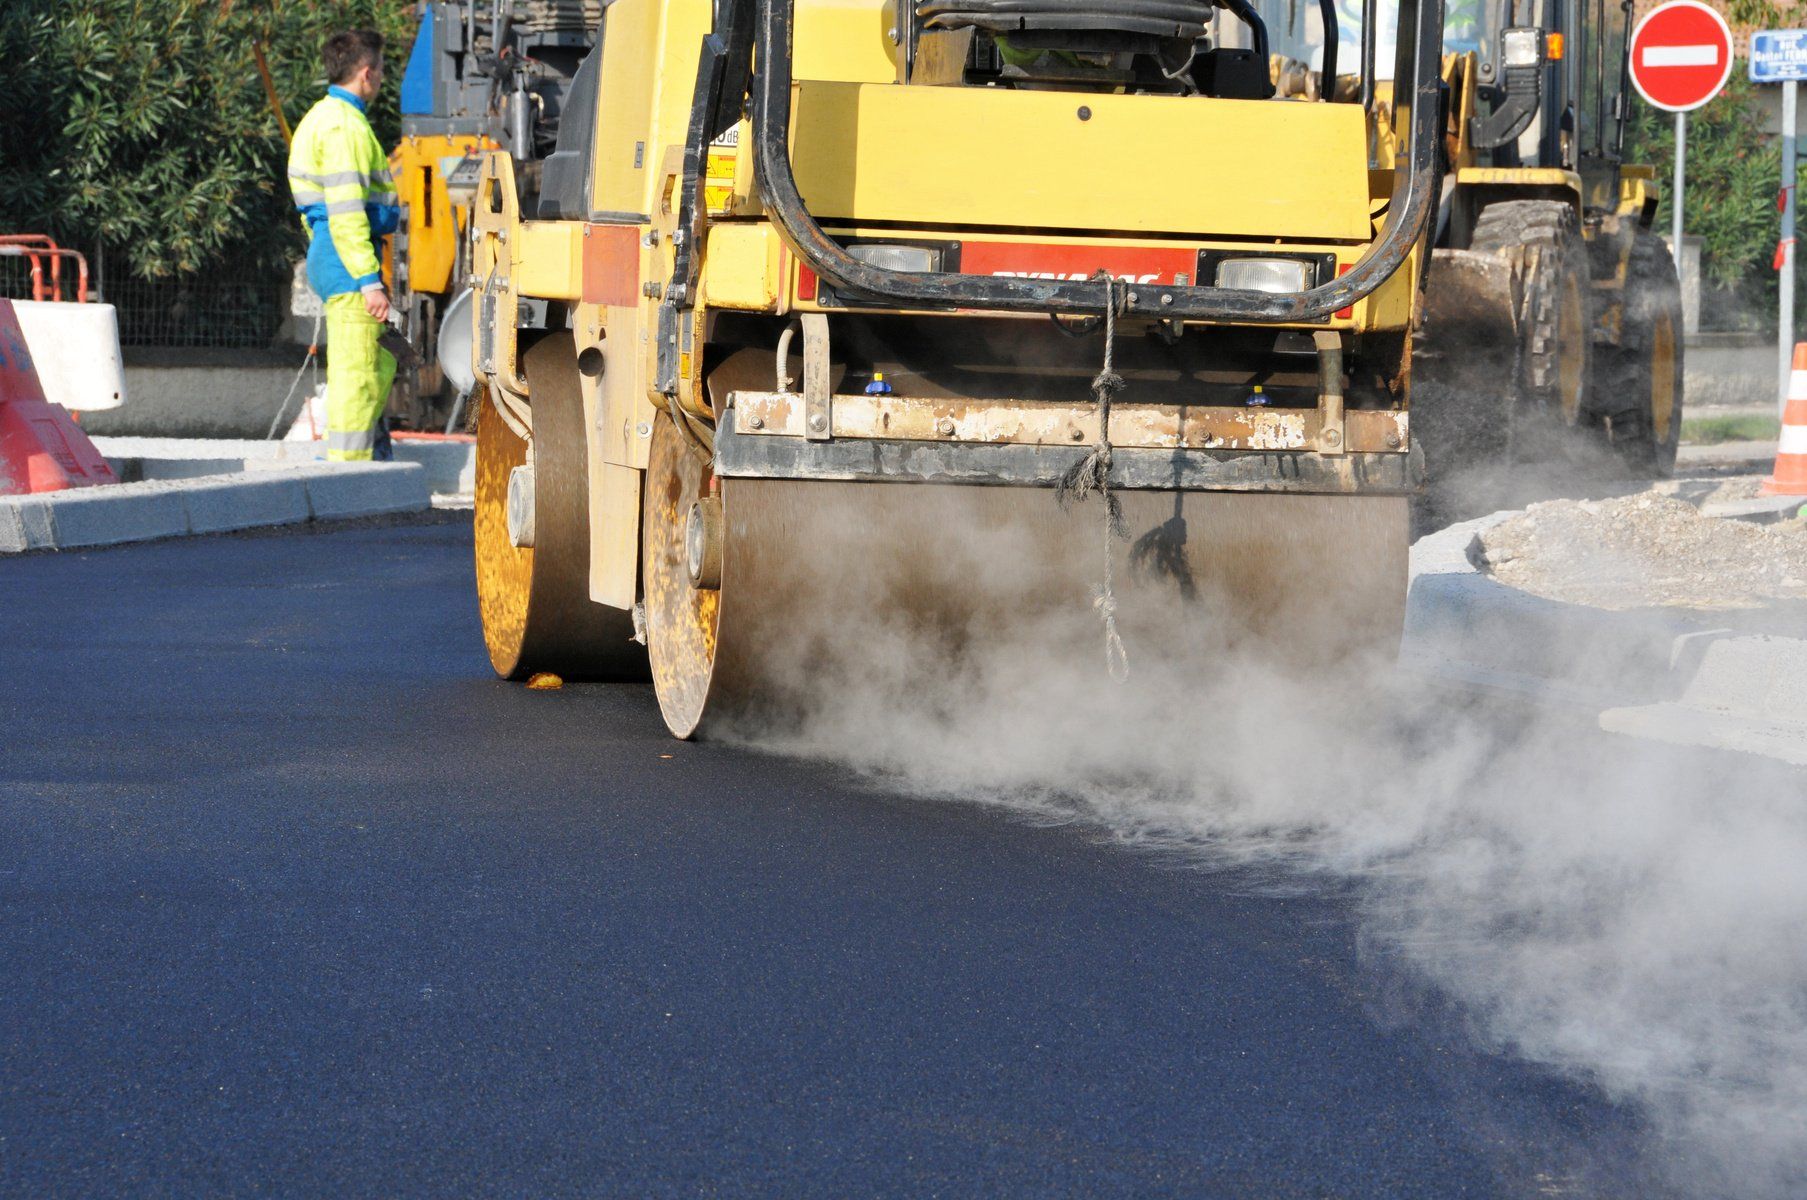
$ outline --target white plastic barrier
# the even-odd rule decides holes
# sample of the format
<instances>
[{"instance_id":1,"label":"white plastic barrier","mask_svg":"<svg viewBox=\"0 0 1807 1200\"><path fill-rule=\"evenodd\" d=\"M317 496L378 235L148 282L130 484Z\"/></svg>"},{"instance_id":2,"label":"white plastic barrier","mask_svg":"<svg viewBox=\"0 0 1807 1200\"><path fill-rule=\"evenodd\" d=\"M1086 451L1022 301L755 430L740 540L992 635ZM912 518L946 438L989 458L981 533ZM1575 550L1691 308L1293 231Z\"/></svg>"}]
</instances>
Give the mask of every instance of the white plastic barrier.
<instances>
[{"instance_id":1,"label":"white plastic barrier","mask_svg":"<svg viewBox=\"0 0 1807 1200\"><path fill-rule=\"evenodd\" d=\"M14 307L47 399L70 410L95 411L120 408L127 400L115 307L107 304L14 300Z\"/></svg>"}]
</instances>

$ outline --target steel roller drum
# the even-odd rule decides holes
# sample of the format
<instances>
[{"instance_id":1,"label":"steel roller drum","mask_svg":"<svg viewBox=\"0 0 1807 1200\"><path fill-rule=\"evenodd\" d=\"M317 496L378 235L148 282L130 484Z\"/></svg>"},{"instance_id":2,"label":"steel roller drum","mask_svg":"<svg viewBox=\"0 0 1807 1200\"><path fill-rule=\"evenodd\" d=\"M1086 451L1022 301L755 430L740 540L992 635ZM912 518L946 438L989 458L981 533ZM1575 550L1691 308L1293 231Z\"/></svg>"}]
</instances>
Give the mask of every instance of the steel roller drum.
<instances>
[{"instance_id":1,"label":"steel roller drum","mask_svg":"<svg viewBox=\"0 0 1807 1200\"><path fill-rule=\"evenodd\" d=\"M540 670L580 678L645 678L645 652L634 640L630 614L593 603L589 596L588 466L582 407L570 338L553 336L530 348L524 360L534 393L534 546L514 546L508 529L507 504L510 474L528 461L528 445L507 426L489 397L479 396L475 498L475 564L485 641L494 670L504 678L523 678Z\"/></svg>"},{"instance_id":2,"label":"steel roller drum","mask_svg":"<svg viewBox=\"0 0 1807 1200\"><path fill-rule=\"evenodd\" d=\"M1048 653L1095 653L1101 684L1107 675L1095 602L1103 573L1103 522L1098 500L1063 510L1049 488L725 478L712 481L721 505L723 535L719 589L692 586L684 536L690 510L712 487L708 462L663 415L655 424L644 499L645 600L651 664L663 715L677 736L754 732L781 724L819 700L813 690L826 673L903 630L922 654L957 656L978 640L1050 612L1076 614L1071 626L1089 645L1047 647ZM1397 646L1407 582L1408 501L1405 497L1119 490L1130 537L1113 545L1121 631L1132 663L1197 659L1204 668L1227 648L1254 639L1260 653L1304 665Z\"/></svg>"}]
</instances>

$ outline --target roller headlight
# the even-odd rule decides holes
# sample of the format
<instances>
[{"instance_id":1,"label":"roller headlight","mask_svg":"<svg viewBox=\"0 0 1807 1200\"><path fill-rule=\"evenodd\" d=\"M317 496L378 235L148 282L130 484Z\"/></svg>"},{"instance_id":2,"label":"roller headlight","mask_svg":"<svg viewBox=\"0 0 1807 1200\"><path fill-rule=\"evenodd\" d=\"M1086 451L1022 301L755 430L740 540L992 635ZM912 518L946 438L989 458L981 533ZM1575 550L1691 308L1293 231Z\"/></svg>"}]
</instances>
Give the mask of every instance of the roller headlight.
<instances>
[{"instance_id":1,"label":"roller headlight","mask_svg":"<svg viewBox=\"0 0 1807 1200\"><path fill-rule=\"evenodd\" d=\"M1505 29L1501 35L1501 56L1504 67L1511 69L1534 67L1540 64L1544 57L1544 39L1542 30L1534 27L1519 27Z\"/></svg>"},{"instance_id":2,"label":"roller headlight","mask_svg":"<svg viewBox=\"0 0 1807 1200\"><path fill-rule=\"evenodd\" d=\"M940 264L940 252L935 248L923 246L879 243L866 243L847 246L847 251L850 256L873 267L897 272L924 273L938 271Z\"/></svg>"},{"instance_id":3,"label":"roller headlight","mask_svg":"<svg viewBox=\"0 0 1807 1200\"><path fill-rule=\"evenodd\" d=\"M1300 293L1308 290L1312 264L1296 259L1276 258L1239 257L1223 260L1217 267L1215 283L1220 288L1282 294Z\"/></svg>"}]
</instances>

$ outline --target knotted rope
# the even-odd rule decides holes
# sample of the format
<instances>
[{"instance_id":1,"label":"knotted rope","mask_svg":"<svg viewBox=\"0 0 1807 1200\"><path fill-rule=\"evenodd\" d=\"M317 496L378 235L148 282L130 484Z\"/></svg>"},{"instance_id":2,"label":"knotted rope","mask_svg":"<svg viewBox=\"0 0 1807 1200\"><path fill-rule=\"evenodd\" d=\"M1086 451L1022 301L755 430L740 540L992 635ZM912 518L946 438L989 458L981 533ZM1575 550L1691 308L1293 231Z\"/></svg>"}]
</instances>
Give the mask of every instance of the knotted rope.
<instances>
[{"instance_id":1,"label":"knotted rope","mask_svg":"<svg viewBox=\"0 0 1807 1200\"><path fill-rule=\"evenodd\" d=\"M1103 500L1103 566L1101 586L1095 592L1094 606L1099 610L1104 625L1106 664L1110 678L1120 683L1128 678L1127 653L1117 627L1117 603L1114 591L1114 540L1129 538L1119 499L1111 492L1109 481L1112 457L1109 427L1113 397L1126 386L1113 367L1113 350L1116 315L1119 308L1118 281L1102 270L1093 278L1105 284L1104 349L1102 368L1090 385L1097 407L1099 434L1095 447L1063 475L1056 488L1056 498L1063 508L1097 495Z\"/></svg>"}]
</instances>

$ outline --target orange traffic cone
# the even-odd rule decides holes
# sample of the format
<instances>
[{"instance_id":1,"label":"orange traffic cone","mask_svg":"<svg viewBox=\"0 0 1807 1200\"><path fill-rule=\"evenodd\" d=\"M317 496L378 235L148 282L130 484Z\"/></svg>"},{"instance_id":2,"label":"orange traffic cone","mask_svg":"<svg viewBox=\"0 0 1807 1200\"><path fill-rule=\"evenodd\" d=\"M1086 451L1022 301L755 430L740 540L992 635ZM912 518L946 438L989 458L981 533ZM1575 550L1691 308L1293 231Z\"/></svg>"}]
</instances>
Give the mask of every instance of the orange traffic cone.
<instances>
[{"instance_id":1,"label":"orange traffic cone","mask_svg":"<svg viewBox=\"0 0 1807 1200\"><path fill-rule=\"evenodd\" d=\"M1797 343L1794 350L1789 389L1773 472L1760 489L1764 495L1807 496L1807 343Z\"/></svg>"}]
</instances>

